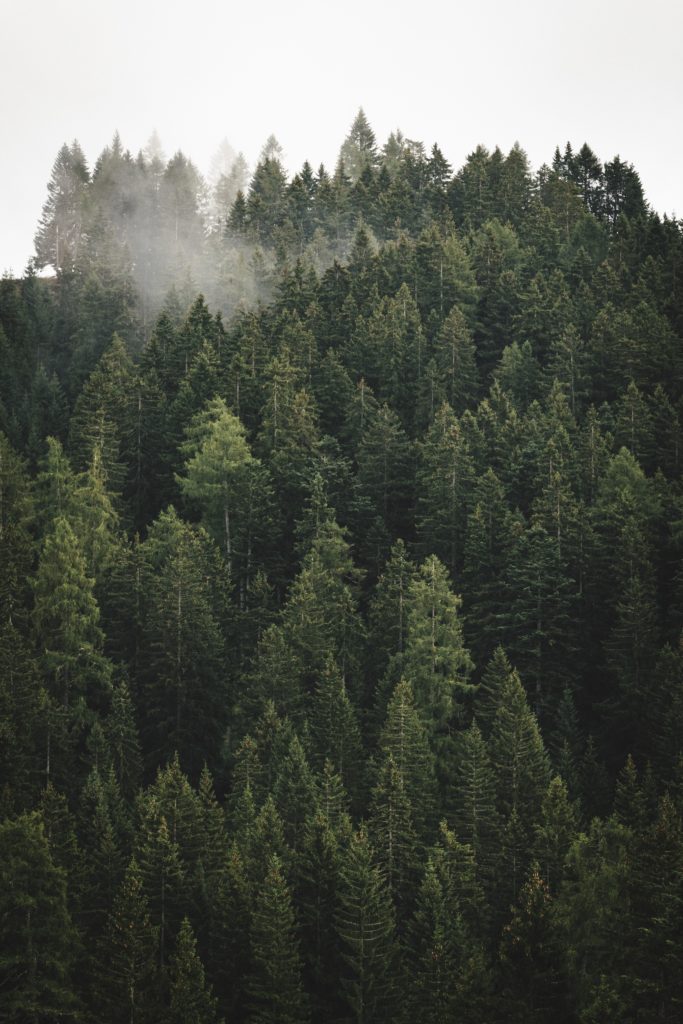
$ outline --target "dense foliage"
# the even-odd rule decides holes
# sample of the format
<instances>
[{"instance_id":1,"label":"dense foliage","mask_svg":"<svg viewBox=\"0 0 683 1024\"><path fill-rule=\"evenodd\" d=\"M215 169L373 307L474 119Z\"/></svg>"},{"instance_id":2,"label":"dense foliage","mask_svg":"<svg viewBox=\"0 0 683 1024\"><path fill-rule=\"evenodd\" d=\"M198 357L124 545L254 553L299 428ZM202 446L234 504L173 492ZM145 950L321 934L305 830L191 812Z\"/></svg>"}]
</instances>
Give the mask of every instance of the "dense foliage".
<instances>
[{"instance_id":1,"label":"dense foliage","mask_svg":"<svg viewBox=\"0 0 683 1024\"><path fill-rule=\"evenodd\" d=\"M586 144L532 173L523 150L476 150L456 174L440 152L394 134L381 150L361 111L344 143L334 175L306 166L289 181L272 138L247 186L239 157L211 192L182 153L165 162L155 148L133 159L116 137L90 172L77 143L60 150L36 240L36 267L0 283L0 1010L4 1020L281 1024L314 1021L534 1022L679 1021L683 1012L683 570L682 420L683 408L683 227L648 208L637 172L618 158L603 165Z\"/></svg>"}]
</instances>

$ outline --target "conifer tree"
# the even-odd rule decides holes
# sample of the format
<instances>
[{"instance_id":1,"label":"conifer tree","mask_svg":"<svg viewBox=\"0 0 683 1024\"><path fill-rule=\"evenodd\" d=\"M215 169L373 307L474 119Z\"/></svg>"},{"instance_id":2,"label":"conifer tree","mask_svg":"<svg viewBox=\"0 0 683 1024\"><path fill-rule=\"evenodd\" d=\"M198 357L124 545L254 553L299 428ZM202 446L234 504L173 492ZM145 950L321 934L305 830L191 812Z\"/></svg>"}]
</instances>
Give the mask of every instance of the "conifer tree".
<instances>
[{"instance_id":1,"label":"conifer tree","mask_svg":"<svg viewBox=\"0 0 683 1024\"><path fill-rule=\"evenodd\" d=\"M13 1021L46 1019L61 1020L71 1018L78 1010L72 967L78 953L78 936L71 920L67 904L67 873L54 863L39 812L31 812L0 823L0 984L2 991L3 1016Z\"/></svg>"},{"instance_id":2,"label":"conifer tree","mask_svg":"<svg viewBox=\"0 0 683 1024\"><path fill-rule=\"evenodd\" d=\"M148 903L144 893L141 874L136 859L132 858L116 895L102 945L101 982L103 1001L113 1020L136 1024L152 1020L159 1007L157 952L158 932L151 924Z\"/></svg>"},{"instance_id":3,"label":"conifer tree","mask_svg":"<svg viewBox=\"0 0 683 1024\"><path fill-rule=\"evenodd\" d=\"M442 884L432 859L427 862L424 876L417 896L415 912L410 924L406 958L406 983L410 1014L430 1024L443 1024L452 1019L459 1006L456 978L462 935L462 921L451 917Z\"/></svg>"},{"instance_id":4,"label":"conifer tree","mask_svg":"<svg viewBox=\"0 0 683 1024\"><path fill-rule=\"evenodd\" d=\"M47 187L48 197L44 205L39 228L35 238L37 264L39 268L50 265L59 273L68 273L73 270L80 253L83 241L82 234L86 189L90 177L85 158L78 141L71 145L63 144L54 163L50 180Z\"/></svg>"},{"instance_id":5,"label":"conifer tree","mask_svg":"<svg viewBox=\"0 0 683 1024\"><path fill-rule=\"evenodd\" d=\"M433 422L421 446L417 472L417 509L416 522L421 550L426 554L436 555L449 569L452 577L462 568L468 508L468 495L473 482L474 469L466 441L451 407L445 402L437 412Z\"/></svg>"},{"instance_id":6,"label":"conifer tree","mask_svg":"<svg viewBox=\"0 0 683 1024\"><path fill-rule=\"evenodd\" d=\"M137 839L136 857L140 863L139 872L151 919L158 934L157 957L158 967L162 970L166 967L170 948L180 924L184 902L185 873L177 843L169 832L165 817L158 818L156 805L152 804L147 810L147 814Z\"/></svg>"},{"instance_id":7,"label":"conifer tree","mask_svg":"<svg viewBox=\"0 0 683 1024\"><path fill-rule=\"evenodd\" d=\"M343 678L334 662L329 658L318 682L311 707L310 722L314 751L317 763L321 766L328 761L341 778L347 791L357 798L363 782L363 760L361 738L356 712L349 698Z\"/></svg>"},{"instance_id":8,"label":"conifer tree","mask_svg":"<svg viewBox=\"0 0 683 1024\"><path fill-rule=\"evenodd\" d=\"M35 599L34 620L37 641L44 652L41 660L53 694L67 709L73 700L84 697L95 704L108 689L111 668L101 654L103 637L99 624L100 612L93 592L94 580L89 577L79 542L67 519L59 518L45 540L34 584Z\"/></svg>"},{"instance_id":9,"label":"conifer tree","mask_svg":"<svg viewBox=\"0 0 683 1024\"><path fill-rule=\"evenodd\" d=\"M473 405L477 395L478 385L478 376L475 358L475 348L464 314L458 306L454 306L444 321L434 345L434 355L437 366L443 378L447 400L454 413L459 416L468 406Z\"/></svg>"},{"instance_id":10,"label":"conifer tree","mask_svg":"<svg viewBox=\"0 0 683 1024\"><path fill-rule=\"evenodd\" d=\"M296 923L290 892L277 857L272 857L261 889L256 898L252 919L251 934L251 969L246 983L250 1009L250 1020L257 1024L300 1024L308 1019L306 1000L302 985L302 969Z\"/></svg>"},{"instance_id":11,"label":"conifer tree","mask_svg":"<svg viewBox=\"0 0 683 1024\"><path fill-rule=\"evenodd\" d=\"M368 823L368 830L375 854L375 860L381 871L397 911L397 916L404 920L411 902L411 895L417 875L418 850L413 821L412 807L404 786L403 778L390 752L379 769L376 783L372 793Z\"/></svg>"},{"instance_id":12,"label":"conifer tree","mask_svg":"<svg viewBox=\"0 0 683 1024\"><path fill-rule=\"evenodd\" d=\"M13 622L18 626L25 616L28 602L27 583L31 566L33 543L30 531L30 522L33 517L33 507L26 468L19 456L13 450L4 434L0 433L0 558L3 568L0 584L0 614L2 623Z\"/></svg>"},{"instance_id":13,"label":"conifer tree","mask_svg":"<svg viewBox=\"0 0 683 1024\"><path fill-rule=\"evenodd\" d=\"M570 847L578 831L578 815L576 803L570 802L566 784L559 776L554 776L543 799L540 822L535 826L534 848L540 870L551 895L556 893L563 877L565 861Z\"/></svg>"},{"instance_id":14,"label":"conifer tree","mask_svg":"<svg viewBox=\"0 0 683 1024\"><path fill-rule=\"evenodd\" d=\"M211 992L211 988L206 982L204 969L196 949L196 940L189 920L186 916L182 922L178 936L175 953L170 959L169 970L170 1005L167 1020L173 1024L217 1024L217 1003Z\"/></svg>"},{"instance_id":15,"label":"conifer tree","mask_svg":"<svg viewBox=\"0 0 683 1024\"><path fill-rule=\"evenodd\" d=\"M395 1006L396 986L396 948L394 931L395 927L390 897L383 878L373 859L372 852L366 833L362 828L352 838L341 864L338 911L334 922L340 942L342 959L341 988L349 1011L357 1024L365 1024L390 1018Z\"/></svg>"},{"instance_id":16,"label":"conifer tree","mask_svg":"<svg viewBox=\"0 0 683 1024\"><path fill-rule=\"evenodd\" d=\"M235 528L234 520L239 506L239 491L252 459L241 422L229 411L222 398L213 398L204 410L197 414L186 429L187 439L182 449L185 459L185 476L178 478L183 493L200 504L207 527L224 548L226 560L230 568L232 562Z\"/></svg>"},{"instance_id":17,"label":"conifer tree","mask_svg":"<svg viewBox=\"0 0 683 1024\"><path fill-rule=\"evenodd\" d=\"M475 720L469 729L458 735L451 773L452 786L451 793L452 820L459 840L471 847L475 854L480 875L484 881L490 878L495 855L500 826L496 803L496 793L494 775L483 737Z\"/></svg>"},{"instance_id":18,"label":"conifer tree","mask_svg":"<svg viewBox=\"0 0 683 1024\"><path fill-rule=\"evenodd\" d=\"M391 537L405 533L412 487L413 466L410 442L396 413L384 403L370 420L364 432L358 451L358 478L362 491L371 502L376 512L382 519Z\"/></svg>"},{"instance_id":19,"label":"conifer tree","mask_svg":"<svg viewBox=\"0 0 683 1024\"><path fill-rule=\"evenodd\" d=\"M513 671L503 647L499 645L495 649L491 658L485 668L475 694L474 705L474 711L477 723L485 736L489 735L498 710L501 704L503 689Z\"/></svg>"},{"instance_id":20,"label":"conifer tree","mask_svg":"<svg viewBox=\"0 0 683 1024\"><path fill-rule=\"evenodd\" d=\"M145 542L149 566L154 570L146 600L146 615L143 629L144 653L140 667L140 683L144 698L143 736L149 754L156 758L169 758L177 751L190 772L197 776L205 759L212 765L217 757L225 715L224 676L219 667L223 641L216 615L218 603L214 586L217 561L204 533L192 529L170 510L158 519Z\"/></svg>"},{"instance_id":21,"label":"conifer tree","mask_svg":"<svg viewBox=\"0 0 683 1024\"><path fill-rule=\"evenodd\" d=\"M369 648L368 653L378 678L383 674L391 657L403 653L407 631L408 594L410 584L416 576L416 567L409 557L404 542L399 539L392 547L391 552L372 594L368 616L369 626Z\"/></svg>"},{"instance_id":22,"label":"conifer tree","mask_svg":"<svg viewBox=\"0 0 683 1024\"><path fill-rule=\"evenodd\" d=\"M514 809L527 830L537 819L540 811L542 799L549 781L549 764L537 722L527 703L523 687L517 673L513 672L505 682L500 706L497 712L489 742L490 757L495 770L498 808L506 819Z\"/></svg>"},{"instance_id":23,"label":"conifer tree","mask_svg":"<svg viewBox=\"0 0 683 1024\"><path fill-rule=\"evenodd\" d=\"M379 745L386 758L391 757L402 778L418 836L425 839L432 824L436 806L436 792L435 761L424 722L419 710L415 705L412 686L402 679L397 685L389 702L385 721L380 734Z\"/></svg>"},{"instance_id":24,"label":"conifer tree","mask_svg":"<svg viewBox=\"0 0 683 1024\"><path fill-rule=\"evenodd\" d=\"M316 813L318 796L314 775L310 768L303 748L297 736L293 736L276 776L273 793L284 828L285 840L295 854L300 847L307 819Z\"/></svg>"},{"instance_id":25,"label":"conifer tree","mask_svg":"<svg viewBox=\"0 0 683 1024\"><path fill-rule=\"evenodd\" d=\"M375 136L373 131L362 108L359 108L348 135L341 148L339 156L339 162L343 167L344 171L350 178L352 182L356 182L366 168L375 169L378 161Z\"/></svg>"},{"instance_id":26,"label":"conifer tree","mask_svg":"<svg viewBox=\"0 0 683 1024\"><path fill-rule=\"evenodd\" d=\"M335 823L326 809L307 821L297 865L295 890L296 904L300 914L302 947L306 988L311 994L311 1009L313 1019L331 1019L340 1013L339 971L340 965L334 924L339 880L340 854L339 841L335 833Z\"/></svg>"},{"instance_id":27,"label":"conifer tree","mask_svg":"<svg viewBox=\"0 0 683 1024\"><path fill-rule=\"evenodd\" d=\"M472 663L464 642L462 623L459 617L460 599L450 589L445 566L433 555L426 559L420 568L418 578L411 584L409 592L408 627L405 651L394 659L396 665L413 686L417 704L422 710L428 723L431 738L438 744L438 735L446 733L461 712L463 699L472 691L468 678Z\"/></svg>"},{"instance_id":28,"label":"conifer tree","mask_svg":"<svg viewBox=\"0 0 683 1024\"><path fill-rule=\"evenodd\" d=\"M262 711L267 702L271 701L281 716L287 716L295 723L300 716L303 699L301 683L302 666L286 640L282 626L272 624L265 629L258 642L255 655L255 664L249 679L249 690L244 700L249 714L257 717Z\"/></svg>"},{"instance_id":29,"label":"conifer tree","mask_svg":"<svg viewBox=\"0 0 683 1024\"><path fill-rule=\"evenodd\" d=\"M115 494L120 494L126 476L125 463L135 399L134 370L130 356L122 339L115 335L90 375L76 403L70 424L69 449L72 453L77 468L85 469L90 463L94 449L99 447L106 486Z\"/></svg>"},{"instance_id":30,"label":"conifer tree","mask_svg":"<svg viewBox=\"0 0 683 1024\"><path fill-rule=\"evenodd\" d=\"M528 878L521 890L517 904L513 909L512 919L503 931L500 956L505 986L503 992L510 1021L528 1022L545 1021L550 1016L562 1012L564 997L557 962L548 889L542 878L537 865L533 865Z\"/></svg>"}]
</instances>

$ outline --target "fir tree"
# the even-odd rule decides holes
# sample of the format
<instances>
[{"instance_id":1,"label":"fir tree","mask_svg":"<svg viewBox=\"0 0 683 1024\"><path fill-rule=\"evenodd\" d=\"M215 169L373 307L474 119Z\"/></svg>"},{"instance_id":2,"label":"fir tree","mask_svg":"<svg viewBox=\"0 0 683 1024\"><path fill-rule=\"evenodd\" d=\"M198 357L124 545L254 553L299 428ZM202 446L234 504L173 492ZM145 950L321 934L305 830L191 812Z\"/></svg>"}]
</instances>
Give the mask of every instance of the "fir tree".
<instances>
[{"instance_id":1,"label":"fir tree","mask_svg":"<svg viewBox=\"0 0 683 1024\"><path fill-rule=\"evenodd\" d=\"M116 896L106 930L102 949L101 982L104 1003L113 1020L134 1024L151 1020L158 1009L157 945L158 933L152 925L139 867L134 857L130 862Z\"/></svg>"},{"instance_id":2,"label":"fir tree","mask_svg":"<svg viewBox=\"0 0 683 1024\"><path fill-rule=\"evenodd\" d=\"M205 979L204 968L196 950L196 942L191 924L186 916L182 922L177 942L175 954L170 958L169 971L170 1005L167 1020L176 1024L214 1024L218 1021L216 1002Z\"/></svg>"},{"instance_id":3,"label":"fir tree","mask_svg":"<svg viewBox=\"0 0 683 1024\"><path fill-rule=\"evenodd\" d=\"M362 829L354 835L342 861L338 908L335 924L341 947L342 961L341 986L345 1001L353 1019L360 1024L387 1019L393 1011L395 1002L396 947L394 933L394 921L390 898L382 875L374 862L366 833Z\"/></svg>"},{"instance_id":4,"label":"fir tree","mask_svg":"<svg viewBox=\"0 0 683 1024\"><path fill-rule=\"evenodd\" d=\"M79 1010L71 971L78 952L78 938L67 907L67 873L54 863L40 816L35 812L3 821L0 828L0 936L2 951L0 958L0 983L2 987L3 1014L11 1021L49 1019L60 1020L72 1018Z\"/></svg>"},{"instance_id":5,"label":"fir tree","mask_svg":"<svg viewBox=\"0 0 683 1024\"><path fill-rule=\"evenodd\" d=\"M260 1024L298 1024L308 1019L305 996L302 985L302 966L299 952L295 918L290 894L278 857L272 857L263 885L255 903L251 929L251 968L247 982L251 1020Z\"/></svg>"}]
</instances>

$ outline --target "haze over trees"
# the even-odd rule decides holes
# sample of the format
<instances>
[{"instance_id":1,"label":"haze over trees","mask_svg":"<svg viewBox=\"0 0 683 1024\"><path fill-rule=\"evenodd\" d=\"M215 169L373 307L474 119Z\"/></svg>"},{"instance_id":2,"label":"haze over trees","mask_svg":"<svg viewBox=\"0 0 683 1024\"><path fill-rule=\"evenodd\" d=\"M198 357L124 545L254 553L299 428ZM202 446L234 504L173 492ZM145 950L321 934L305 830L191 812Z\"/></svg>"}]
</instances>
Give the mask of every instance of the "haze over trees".
<instances>
[{"instance_id":1,"label":"haze over trees","mask_svg":"<svg viewBox=\"0 0 683 1024\"><path fill-rule=\"evenodd\" d=\"M184 153L165 159L156 140L134 157L117 136L90 169L76 141L57 154L36 236L36 258L22 279L0 280L0 1016L8 1021L195 1022L517 1022L680 1021L683 1004L683 572L682 414L683 410L683 230L650 209L635 167L568 144L534 172L523 150L474 149L461 169L397 130L382 146L361 110L341 144L338 165L286 174L278 141L270 137L253 172L225 143L206 184Z\"/></svg>"}]
</instances>

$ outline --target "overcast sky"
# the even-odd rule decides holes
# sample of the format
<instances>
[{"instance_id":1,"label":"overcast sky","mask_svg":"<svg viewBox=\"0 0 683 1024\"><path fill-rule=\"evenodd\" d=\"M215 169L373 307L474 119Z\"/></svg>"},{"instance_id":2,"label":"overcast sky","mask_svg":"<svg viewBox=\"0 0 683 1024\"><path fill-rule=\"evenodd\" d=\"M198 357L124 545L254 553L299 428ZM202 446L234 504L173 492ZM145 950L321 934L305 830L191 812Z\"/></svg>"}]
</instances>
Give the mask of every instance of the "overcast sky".
<instances>
[{"instance_id":1,"label":"overcast sky","mask_svg":"<svg viewBox=\"0 0 683 1024\"><path fill-rule=\"evenodd\" d=\"M180 147L204 173L223 137L243 152L252 166L266 137L273 132L284 147L287 168L296 170L305 159L331 166L358 107L362 105L381 143L395 127L430 147L435 140L457 168L478 143L507 150L518 139L535 167L551 158L556 144L588 142L603 160L617 155L636 164L651 204L660 212L683 214L683 134L681 130L683 7L679 0L482 0L465 4L452 0L351 0L331 5L319 0L267 0L238 6L225 0L38 0L23 4L0 0L0 268L22 272L28 259L53 162L61 143L78 138L91 165L117 128L126 147L137 153L156 128L168 156Z\"/></svg>"}]
</instances>

